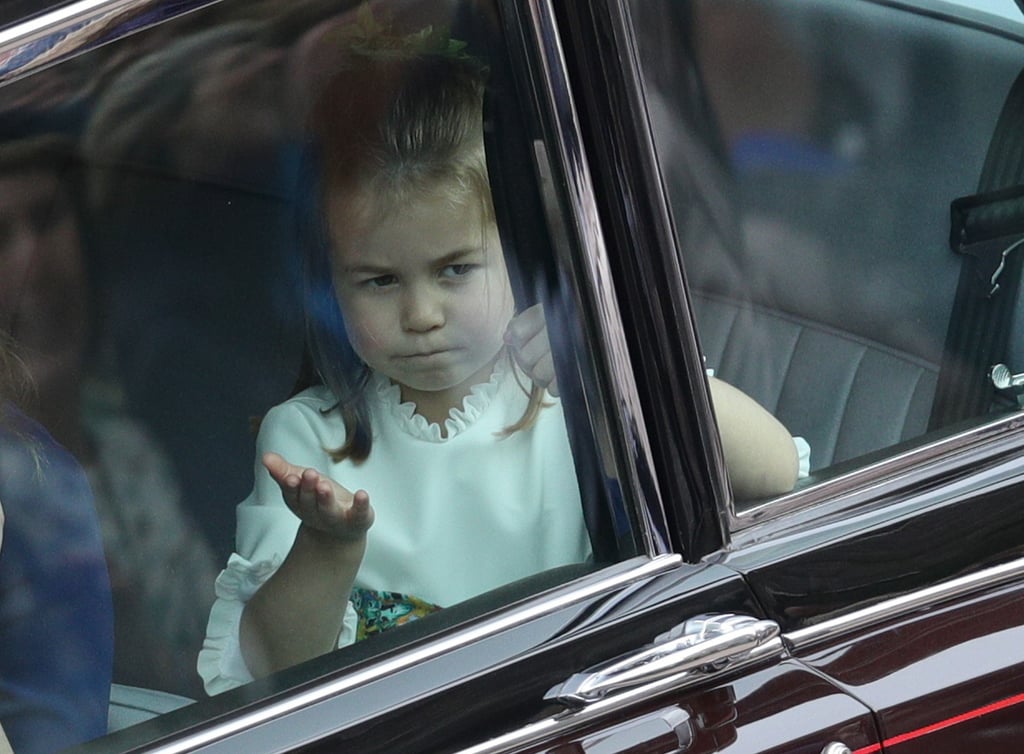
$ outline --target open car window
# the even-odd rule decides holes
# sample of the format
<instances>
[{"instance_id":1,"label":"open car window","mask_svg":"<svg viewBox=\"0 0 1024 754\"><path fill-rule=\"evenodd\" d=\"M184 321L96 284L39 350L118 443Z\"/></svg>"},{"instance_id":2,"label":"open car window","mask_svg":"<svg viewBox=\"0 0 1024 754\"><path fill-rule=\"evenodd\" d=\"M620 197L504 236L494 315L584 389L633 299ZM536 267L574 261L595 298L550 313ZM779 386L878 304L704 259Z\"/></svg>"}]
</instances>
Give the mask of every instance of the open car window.
<instances>
[{"instance_id":1,"label":"open car window","mask_svg":"<svg viewBox=\"0 0 1024 754\"><path fill-rule=\"evenodd\" d=\"M698 0L685 2L630 4L656 151L673 218L708 371L751 396L807 445L806 469L793 488L796 495L870 467L889 474L907 467L891 461L930 454L934 448L1019 411L1012 375L1020 371L1019 261L1024 227L1019 204L1023 177L1012 154L1020 129L1022 23L943 3L895 4L869 2ZM774 506L736 496L736 512L770 516Z\"/></svg>"},{"instance_id":2,"label":"open car window","mask_svg":"<svg viewBox=\"0 0 1024 754\"><path fill-rule=\"evenodd\" d=\"M1 718L16 752L48 731L44 752L119 731L110 749L202 726L212 718L449 633L580 577L655 550L641 520L629 453L619 446L600 355L587 347L588 314L574 274L551 240L533 165L532 116L522 102L496 8L487 3L226 2L178 15L155 4L61 28L9 51L0 96L0 325L5 359L2 502L6 516L0 598L6 603L18 578L24 647L15 647L24 688L45 687L55 709L41 724L23 721L16 693ZM367 149L359 117L386 112L404 77L422 75L421 54L444 75L453 61L484 85L479 120L467 130L482 141L478 173L454 178L445 164L418 183L363 190L370 179L345 172ZM257 671L240 623L251 599L274 579L307 529L346 546L365 532L366 549L349 588L334 596L342 621L328 650L309 660L270 660ZM352 55L370 50L386 81L353 69ZM295 467L271 476L262 453L277 453ZM323 492L301 481L318 460ZM48 665L31 659L55 646L67 649ZM309 596L298 614L318 615L319 597ZM344 452L345 441L361 432L370 443ZM54 608L67 589L81 597L69 607Z\"/></svg>"}]
</instances>

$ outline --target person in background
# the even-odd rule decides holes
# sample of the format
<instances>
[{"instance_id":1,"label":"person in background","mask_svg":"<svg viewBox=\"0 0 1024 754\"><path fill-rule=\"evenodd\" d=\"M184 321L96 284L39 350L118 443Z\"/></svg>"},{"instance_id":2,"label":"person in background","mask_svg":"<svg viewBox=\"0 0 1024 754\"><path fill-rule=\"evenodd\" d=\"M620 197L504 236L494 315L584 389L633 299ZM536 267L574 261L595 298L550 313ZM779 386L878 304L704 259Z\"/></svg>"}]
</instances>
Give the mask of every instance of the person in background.
<instances>
[{"instance_id":1,"label":"person in background","mask_svg":"<svg viewBox=\"0 0 1024 754\"><path fill-rule=\"evenodd\" d=\"M75 194L76 178L75 143L68 137L46 134L0 143L0 325L15 339L33 388L12 399L79 462L86 474L100 521L113 594L115 639L114 678L117 683L152 688L193 697L200 691L187 661L200 647L206 614L211 601L195 586L215 579L215 562L192 520L182 509L179 481L166 455L145 427L124 410L116 370L102 362L102 332L97 332L104 303L102 281L86 252Z\"/></svg>"},{"instance_id":2,"label":"person in background","mask_svg":"<svg viewBox=\"0 0 1024 754\"><path fill-rule=\"evenodd\" d=\"M111 594L99 525L87 479L76 459L41 426L19 410L13 400L32 390L12 337L0 327L0 498L4 511L4 533L0 559L0 722L16 754L48 754L106 733L113 650Z\"/></svg>"}]
</instances>

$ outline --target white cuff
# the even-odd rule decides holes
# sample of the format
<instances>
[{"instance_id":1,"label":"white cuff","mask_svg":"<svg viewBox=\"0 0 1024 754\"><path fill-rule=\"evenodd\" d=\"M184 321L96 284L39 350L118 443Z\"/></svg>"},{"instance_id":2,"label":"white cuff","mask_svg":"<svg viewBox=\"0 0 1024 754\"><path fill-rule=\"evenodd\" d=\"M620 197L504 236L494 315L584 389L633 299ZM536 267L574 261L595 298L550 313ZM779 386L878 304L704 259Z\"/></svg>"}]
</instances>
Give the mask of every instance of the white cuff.
<instances>
[{"instance_id":1,"label":"white cuff","mask_svg":"<svg viewBox=\"0 0 1024 754\"><path fill-rule=\"evenodd\" d=\"M197 668L208 694L214 695L252 681L253 677L246 665L241 652L239 635L241 616L248 601L279 567L280 563L278 559L253 563L236 554L232 554L225 569L219 575L215 583L216 600L211 610L204 645L198 656Z\"/></svg>"}]
</instances>

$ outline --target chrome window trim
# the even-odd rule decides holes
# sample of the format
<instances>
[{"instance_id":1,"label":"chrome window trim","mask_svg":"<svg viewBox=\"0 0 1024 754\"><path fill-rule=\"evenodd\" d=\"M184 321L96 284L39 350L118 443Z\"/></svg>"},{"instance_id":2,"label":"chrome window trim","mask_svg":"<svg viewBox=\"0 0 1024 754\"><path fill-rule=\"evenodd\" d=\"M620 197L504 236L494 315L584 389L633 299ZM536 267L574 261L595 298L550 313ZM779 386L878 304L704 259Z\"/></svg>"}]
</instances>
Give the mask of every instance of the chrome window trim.
<instances>
[{"instance_id":1,"label":"chrome window trim","mask_svg":"<svg viewBox=\"0 0 1024 754\"><path fill-rule=\"evenodd\" d=\"M1014 412L855 469L841 475L770 500L737 514L734 504L729 506L729 523L734 545L738 546L758 538L757 529L759 525L775 522L786 516L807 512L814 516L833 515L854 509L865 510L874 503L890 501L896 494L913 486L920 488L935 478L968 472L991 460L1024 447L1024 412Z\"/></svg>"},{"instance_id":2,"label":"chrome window trim","mask_svg":"<svg viewBox=\"0 0 1024 754\"><path fill-rule=\"evenodd\" d=\"M880 603L801 629L784 634L784 638L793 653L806 650L818 644L840 638L845 634L920 610L986 590L1006 585L1015 581L1024 581L1024 557L887 600Z\"/></svg>"},{"instance_id":3,"label":"chrome window trim","mask_svg":"<svg viewBox=\"0 0 1024 754\"><path fill-rule=\"evenodd\" d=\"M569 202L568 211L584 253L582 270L565 240L558 244L560 233L553 229L553 245L562 269L572 269L586 281L593 306L589 312L596 320L595 325L601 336L599 341L590 336L587 343L590 353L605 357L602 371L609 381L616 411L609 419L620 423L620 431L610 433L609 440L617 447L619 460L628 470L629 493L625 499L636 501L642 536L648 553L664 553L670 550L665 531L653 518L655 511L664 522L664 504L654 469L654 458L632 368L632 362L619 308L587 159L583 149L581 132L553 7L549 0L530 0L524 4L524 14L542 70L544 81L538 92L552 119L558 137L553 144L535 143L536 169L543 178L550 177L550 161L556 160L566 181L562 194ZM564 217L550 191L542 191L549 219Z\"/></svg>"},{"instance_id":4,"label":"chrome window trim","mask_svg":"<svg viewBox=\"0 0 1024 754\"><path fill-rule=\"evenodd\" d=\"M682 558L675 553L650 558L641 556L607 568L594 575L582 578L564 587L558 587L531 600L528 605L506 608L494 616L392 658L265 705L256 710L243 713L233 719L146 750L155 754L180 754L223 742L233 735L250 731L256 726L278 719L322 701L514 628L548 613L671 571L682 565ZM372 711L363 716L372 716Z\"/></svg>"},{"instance_id":5,"label":"chrome window trim","mask_svg":"<svg viewBox=\"0 0 1024 754\"><path fill-rule=\"evenodd\" d=\"M193 0L187 3L164 0L80 0L69 5L49 11L38 16L15 24L0 32L0 86L43 68L65 61L103 45L205 6L217 4L221 0ZM115 37L107 37L102 34L109 22L118 21L124 24L130 20L137 21L127 26L130 30ZM159 8L158 18L149 22L136 22L146 14L154 14Z\"/></svg>"},{"instance_id":6,"label":"chrome window trim","mask_svg":"<svg viewBox=\"0 0 1024 754\"><path fill-rule=\"evenodd\" d=\"M973 7L962 0L863 0L873 4L932 18L957 25L969 27L1013 39L1021 40L1021 34L1024 30L1024 17L1013 17L994 10Z\"/></svg>"}]
</instances>

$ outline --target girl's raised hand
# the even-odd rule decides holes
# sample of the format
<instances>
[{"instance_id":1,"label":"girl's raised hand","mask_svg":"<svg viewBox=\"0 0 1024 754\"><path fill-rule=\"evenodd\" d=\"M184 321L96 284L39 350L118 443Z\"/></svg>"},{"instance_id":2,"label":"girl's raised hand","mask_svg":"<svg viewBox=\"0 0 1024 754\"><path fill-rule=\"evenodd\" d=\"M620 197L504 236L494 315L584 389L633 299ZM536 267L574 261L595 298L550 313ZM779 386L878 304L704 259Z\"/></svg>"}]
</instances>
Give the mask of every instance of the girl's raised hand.
<instances>
[{"instance_id":1,"label":"girl's raised hand","mask_svg":"<svg viewBox=\"0 0 1024 754\"><path fill-rule=\"evenodd\" d=\"M342 543L361 539L373 524L374 514L367 491L357 490L354 494L333 480L312 468L295 466L278 454L268 452L263 455L262 462L279 486L285 502L307 527L327 534Z\"/></svg>"},{"instance_id":2,"label":"girl's raised hand","mask_svg":"<svg viewBox=\"0 0 1024 754\"><path fill-rule=\"evenodd\" d=\"M512 319L507 328L504 339L517 363L536 384L546 388L552 396L558 396L557 376L555 372L542 304L535 304Z\"/></svg>"}]
</instances>

